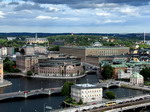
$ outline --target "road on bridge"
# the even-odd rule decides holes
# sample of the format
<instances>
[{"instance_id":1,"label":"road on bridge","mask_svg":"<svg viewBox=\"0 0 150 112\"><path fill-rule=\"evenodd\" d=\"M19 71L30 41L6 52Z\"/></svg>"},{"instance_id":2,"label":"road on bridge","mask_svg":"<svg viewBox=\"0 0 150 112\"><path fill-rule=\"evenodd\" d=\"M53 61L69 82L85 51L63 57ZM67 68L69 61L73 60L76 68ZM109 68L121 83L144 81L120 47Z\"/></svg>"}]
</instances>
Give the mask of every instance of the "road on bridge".
<instances>
[{"instance_id":1,"label":"road on bridge","mask_svg":"<svg viewBox=\"0 0 150 112\"><path fill-rule=\"evenodd\" d=\"M125 103L121 104L117 104L112 106L100 108L86 111L84 112L97 112L109 110L119 108L130 106L133 105L131 106L144 103L149 103L150 101L150 99L145 99L143 100L137 101Z\"/></svg>"}]
</instances>

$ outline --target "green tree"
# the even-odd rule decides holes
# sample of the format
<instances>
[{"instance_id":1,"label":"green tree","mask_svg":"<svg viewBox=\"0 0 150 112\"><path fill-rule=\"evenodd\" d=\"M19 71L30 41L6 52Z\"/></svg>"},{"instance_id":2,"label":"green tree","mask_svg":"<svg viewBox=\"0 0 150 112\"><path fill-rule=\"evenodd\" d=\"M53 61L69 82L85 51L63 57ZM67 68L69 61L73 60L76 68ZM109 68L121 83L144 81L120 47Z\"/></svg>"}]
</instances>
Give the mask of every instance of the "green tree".
<instances>
[{"instance_id":1,"label":"green tree","mask_svg":"<svg viewBox=\"0 0 150 112\"><path fill-rule=\"evenodd\" d=\"M106 91L105 96L106 94L106 98L111 99L115 99L115 97L116 97L114 92L110 91Z\"/></svg>"},{"instance_id":2,"label":"green tree","mask_svg":"<svg viewBox=\"0 0 150 112\"><path fill-rule=\"evenodd\" d=\"M32 71L27 71L27 75L30 76L32 75Z\"/></svg>"},{"instance_id":3,"label":"green tree","mask_svg":"<svg viewBox=\"0 0 150 112\"><path fill-rule=\"evenodd\" d=\"M21 49L20 52L22 55L25 55L25 53L24 49Z\"/></svg>"},{"instance_id":4,"label":"green tree","mask_svg":"<svg viewBox=\"0 0 150 112\"><path fill-rule=\"evenodd\" d=\"M14 72L14 67L13 69L14 63L13 61L8 61L4 63L4 71L7 72Z\"/></svg>"},{"instance_id":5,"label":"green tree","mask_svg":"<svg viewBox=\"0 0 150 112\"><path fill-rule=\"evenodd\" d=\"M69 96L70 96L71 90L71 86L75 84L72 82L65 82L61 91L62 95Z\"/></svg>"},{"instance_id":6,"label":"green tree","mask_svg":"<svg viewBox=\"0 0 150 112\"><path fill-rule=\"evenodd\" d=\"M144 78L144 80L149 80L150 78L150 68L146 67L147 68L143 68L140 72L140 73Z\"/></svg>"},{"instance_id":7,"label":"green tree","mask_svg":"<svg viewBox=\"0 0 150 112\"><path fill-rule=\"evenodd\" d=\"M102 71L101 74L102 75L104 79L108 79L112 78L113 72L113 68L109 65L105 65L107 66L104 66Z\"/></svg>"},{"instance_id":8,"label":"green tree","mask_svg":"<svg viewBox=\"0 0 150 112\"><path fill-rule=\"evenodd\" d=\"M78 103L79 105L83 104L83 102L81 98Z\"/></svg>"},{"instance_id":9,"label":"green tree","mask_svg":"<svg viewBox=\"0 0 150 112\"><path fill-rule=\"evenodd\" d=\"M53 51L59 51L59 46L53 46L53 47L48 49L48 50Z\"/></svg>"}]
</instances>

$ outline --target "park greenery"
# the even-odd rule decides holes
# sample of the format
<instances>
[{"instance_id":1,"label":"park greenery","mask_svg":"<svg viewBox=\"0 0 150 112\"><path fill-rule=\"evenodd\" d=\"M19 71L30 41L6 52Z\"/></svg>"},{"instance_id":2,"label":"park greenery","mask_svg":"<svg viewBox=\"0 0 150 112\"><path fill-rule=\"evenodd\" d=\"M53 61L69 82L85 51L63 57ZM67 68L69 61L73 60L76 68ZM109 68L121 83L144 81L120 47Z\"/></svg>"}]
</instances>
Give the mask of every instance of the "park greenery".
<instances>
[{"instance_id":1,"label":"park greenery","mask_svg":"<svg viewBox=\"0 0 150 112\"><path fill-rule=\"evenodd\" d=\"M80 98L79 102L76 102L73 98L69 97L66 97L64 101L65 101L65 103L75 106L84 104L83 103L83 102Z\"/></svg>"},{"instance_id":2,"label":"park greenery","mask_svg":"<svg viewBox=\"0 0 150 112\"><path fill-rule=\"evenodd\" d=\"M1 46L10 47L20 47L24 45L25 45L25 41L16 40L10 41L6 39L0 39L0 44Z\"/></svg>"},{"instance_id":3,"label":"park greenery","mask_svg":"<svg viewBox=\"0 0 150 112\"><path fill-rule=\"evenodd\" d=\"M53 46L52 43L59 40L62 41L64 41L65 45L69 45L84 46L89 46L93 44L95 42L100 42L102 45L107 46L122 46L131 47L129 48L133 49L133 45L135 45L135 43L140 41L139 39L133 38L122 38L111 36L106 36L109 38L107 39L106 39L102 38L105 36L97 35L92 35L88 34L90 35L57 35L45 37L47 38L49 42L47 43L39 44L41 43L37 44L39 43L36 44L44 46L50 45L49 48L49 50L54 51L56 49L57 52L59 49L59 47L57 46ZM30 36L23 36L18 39L11 41L8 40L4 38L0 39L0 44L1 46L12 47L16 47L14 48L20 47L27 44L25 42L24 40ZM150 45L144 44L139 44L140 48L150 48ZM115 39L113 40L115 41L110 41L108 39Z\"/></svg>"},{"instance_id":4,"label":"park greenery","mask_svg":"<svg viewBox=\"0 0 150 112\"><path fill-rule=\"evenodd\" d=\"M16 62L11 60L10 60L7 56L3 62L4 64L4 72L7 73L16 73L20 72L20 70L16 68Z\"/></svg>"},{"instance_id":5,"label":"park greenery","mask_svg":"<svg viewBox=\"0 0 150 112\"><path fill-rule=\"evenodd\" d=\"M66 96L70 96L71 90L71 86L75 84L72 82L65 82L61 91L62 95Z\"/></svg>"},{"instance_id":6,"label":"park greenery","mask_svg":"<svg viewBox=\"0 0 150 112\"><path fill-rule=\"evenodd\" d=\"M107 99L110 99L111 100L116 98L116 96L114 92L110 91L106 91L105 95Z\"/></svg>"},{"instance_id":7,"label":"park greenery","mask_svg":"<svg viewBox=\"0 0 150 112\"><path fill-rule=\"evenodd\" d=\"M27 76L31 76L33 74L32 71L27 71Z\"/></svg>"},{"instance_id":8,"label":"park greenery","mask_svg":"<svg viewBox=\"0 0 150 112\"><path fill-rule=\"evenodd\" d=\"M105 65L103 68L102 72L101 73L102 77L105 79L111 79L113 75L113 68L109 65Z\"/></svg>"},{"instance_id":9,"label":"park greenery","mask_svg":"<svg viewBox=\"0 0 150 112\"><path fill-rule=\"evenodd\" d=\"M53 46L47 49L50 51L59 51L59 46Z\"/></svg>"},{"instance_id":10,"label":"park greenery","mask_svg":"<svg viewBox=\"0 0 150 112\"><path fill-rule=\"evenodd\" d=\"M143 76L145 81L149 81L150 79L150 68L146 67L147 68L143 68L140 72L141 75Z\"/></svg>"}]
</instances>

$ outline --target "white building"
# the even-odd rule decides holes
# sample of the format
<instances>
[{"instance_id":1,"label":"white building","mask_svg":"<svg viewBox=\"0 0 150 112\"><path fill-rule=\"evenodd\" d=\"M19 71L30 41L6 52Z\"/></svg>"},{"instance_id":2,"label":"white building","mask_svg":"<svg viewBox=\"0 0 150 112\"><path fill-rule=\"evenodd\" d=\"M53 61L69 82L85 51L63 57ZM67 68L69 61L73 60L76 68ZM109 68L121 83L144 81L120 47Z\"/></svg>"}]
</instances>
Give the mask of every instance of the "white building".
<instances>
[{"instance_id":1,"label":"white building","mask_svg":"<svg viewBox=\"0 0 150 112\"><path fill-rule=\"evenodd\" d=\"M118 73L118 79L130 79L130 78L132 74L132 68L127 68L127 72L123 71L124 70L119 70Z\"/></svg>"},{"instance_id":2,"label":"white building","mask_svg":"<svg viewBox=\"0 0 150 112\"><path fill-rule=\"evenodd\" d=\"M132 84L141 85L144 83L144 79L143 76L138 73L139 72L134 72L131 77L130 80L131 85Z\"/></svg>"},{"instance_id":3,"label":"white building","mask_svg":"<svg viewBox=\"0 0 150 112\"><path fill-rule=\"evenodd\" d=\"M0 50L0 56L6 56L7 54L7 47L1 47Z\"/></svg>"},{"instance_id":4,"label":"white building","mask_svg":"<svg viewBox=\"0 0 150 112\"><path fill-rule=\"evenodd\" d=\"M95 102L102 101L102 88L101 88L98 86L90 84L76 84L72 86L71 89L71 97L77 101L78 103L80 100L80 98L83 102L84 103L91 102Z\"/></svg>"},{"instance_id":5,"label":"white building","mask_svg":"<svg viewBox=\"0 0 150 112\"><path fill-rule=\"evenodd\" d=\"M16 37L7 37L7 40L11 41L16 39Z\"/></svg>"},{"instance_id":6,"label":"white building","mask_svg":"<svg viewBox=\"0 0 150 112\"><path fill-rule=\"evenodd\" d=\"M101 46L103 45L99 42L96 42L92 44L92 46L97 47Z\"/></svg>"}]
</instances>

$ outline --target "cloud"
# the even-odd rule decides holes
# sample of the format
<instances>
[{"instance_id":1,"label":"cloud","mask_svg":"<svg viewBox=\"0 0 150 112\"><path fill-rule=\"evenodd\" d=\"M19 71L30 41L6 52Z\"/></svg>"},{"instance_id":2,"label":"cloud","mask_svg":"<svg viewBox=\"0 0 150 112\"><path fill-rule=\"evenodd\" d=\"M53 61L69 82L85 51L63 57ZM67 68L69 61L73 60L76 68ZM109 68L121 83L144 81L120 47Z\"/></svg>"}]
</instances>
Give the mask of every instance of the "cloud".
<instances>
[{"instance_id":1,"label":"cloud","mask_svg":"<svg viewBox=\"0 0 150 112\"><path fill-rule=\"evenodd\" d=\"M59 18L57 17L45 16L37 16L36 19L44 20L44 19L57 20Z\"/></svg>"},{"instance_id":2,"label":"cloud","mask_svg":"<svg viewBox=\"0 0 150 112\"><path fill-rule=\"evenodd\" d=\"M97 12L96 15L98 16L102 16L106 17L111 16L111 13L105 12Z\"/></svg>"},{"instance_id":3,"label":"cloud","mask_svg":"<svg viewBox=\"0 0 150 112\"><path fill-rule=\"evenodd\" d=\"M138 10L138 9L134 7L130 7L129 6L121 8L120 12L128 15L134 16L138 16L139 15Z\"/></svg>"},{"instance_id":4,"label":"cloud","mask_svg":"<svg viewBox=\"0 0 150 112\"><path fill-rule=\"evenodd\" d=\"M0 18L5 18L4 15L6 15L4 12L0 11Z\"/></svg>"},{"instance_id":5,"label":"cloud","mask_svg":"<svg viewBox=\"0 0 150 112\"><path fill-rule=\"evenodd\" d=\"M121 4L119 5L123 4L121 5L125 4L123 5L127 4L125 5L138 6L149 5L149 0L23 0L26 1L31 1L36 3L45 4L65 4L72 8L78 8L76 9L87 8L95 8L98 6L95 4L104 4L102 3L107 4L112 4L110 3L117 4Z\"/></svg>"},{"instance_id":6,"label":"cloud","mask_svg":"<svg viewBox=\"0 0 150 112\"><path fill-rule=\"evenodd\" d=\"M8 5L19 5L19 2L13 2L15 1L8 3Z\"/></svg>"},{"instance_id":7,"label":"cloud","mask_svg":"<svg viewBox=\"0 0 150 112\"><path fill-rule=\"evenodd\" d=\"M41 10L46 9L40 6L40 5L36 3L32 4L28 3L24 3L20 5L19 5L14 8L15 11L28 10Z\"/></svg>"},{"instance_id":8,"label":"cloud","mask_svg":"<svg viewBox=\"0 0 150 112\"><path fill-rule=\"evenodd\" d=\"M103 23L122 23L126 21L124 20L107 20L103 21Z\"/></svg>"}]
</instances>

